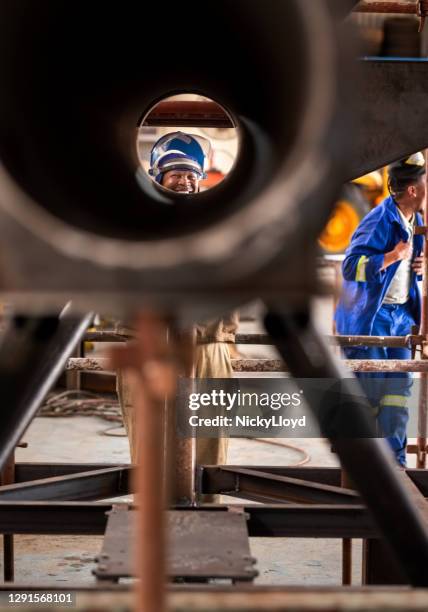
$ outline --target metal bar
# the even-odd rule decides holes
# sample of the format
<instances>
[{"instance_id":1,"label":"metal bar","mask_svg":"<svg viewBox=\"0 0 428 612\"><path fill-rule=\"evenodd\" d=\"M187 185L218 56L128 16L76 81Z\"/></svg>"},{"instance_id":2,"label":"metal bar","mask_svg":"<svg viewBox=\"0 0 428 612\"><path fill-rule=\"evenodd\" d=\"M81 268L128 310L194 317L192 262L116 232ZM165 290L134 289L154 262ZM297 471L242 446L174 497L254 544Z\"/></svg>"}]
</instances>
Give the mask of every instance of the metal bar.
<instances>
[{"instance_id":1,"label":"metal bar","mask_svg":"<svg viewBox=\"0 0 428 612\"><path fill-rule=\"evenodd\" d=\"M4 561L3 573L5 582L14 582L14 536L11 534L3 534L3 563ZM7 485L14 482L15 478L15 452L13 452L3 468L0 475L0 486Z\"/></svg>"},{"instance_id":2,"label":"metal bar","mask_svg":"<svg viewBox=\"0 0 428 612\"><path fill-rule=\"evenodd\" d=\"M347 586L352 585L352 540L348 538L342 540L342 585ZM345 488L351 488L351 483L345 471L346 470L341 470L341 485Z\"/></svg>"},{"instance_id":3,"label":"metal bar","mask_svg":"<svg viewBox=\"0 0 428 612\"><path fill-rule=\"evenodd\" d=\"M365 507L360 505L345 506L321 505L268 505L257 505L240 506L249 517L248 528L250 537L279 537L372 538L379 537L379 532L373 521L371 515ZM61 502L0 502L0 533L44 535L104 535L108 514L113 508L113 504L103 503ZM209 504L195 509L223 512L229 511L226 505L218 506ZM189 511L192 507L176 506L171 509Z\"/></svg>"},{"instance_id":4,"label":"metal bar","mask_svg":"<svg viewBox=\"0 0 428 612\"><path fill-rule=\"evenodd\" d=\"M277 475L327 485L334 487L340 487L341 481L341 469L333 467L293 467L271 466L248 466L248 469L254 470L261 473ZM233 490L235 481L233 472L247 467L242 465L236 466L229 465L225 466L217 465L213 466L205 465L199 466L200 474L200 487L204 494L214 494L222 491ZM405 469L404 471L416 486L424 497L428 497L428 471L423 469Z\"/></svg>"},{"instance_id":5,"label":"metal bar","mask_svg":"<svg viewBox=\"0 0 428 612\"><path fill-rule=\"evenodd\" d=\"M107 371L111 369L110 360L106 358L95 358L88 357L84 358L69 358L66 363L65 368L67 371L72 370L101 371Z\"/></svg>"},{"instance_id":6,"label":"metal bar","mask_svg":"<svg viewBox=\"0 0 428 612\"><path fill-rule=\"evenodd\" d=\"M353 12L366 13L383 13L406 14L419 15L419 9L418 2L411 2L413 3L396 1L394 2L390 1L374 0L362 0L353 8Z\"/></svg>"},{"instance_id":7,"label":"metal bar","mask_svg":"<svg viewBox=\"0 0 428 612\"><path fill-rule=\"evenodd\" d=\"M244 511L249 514L248 529L250 537L290 537L317 538L321 537L330 538L351 538L368 537L364 534L376 533L376 537L379 533L375 528L369 513L364 506L303 505L284 505L278 506L260 505L251 507L244 506Z\"/></svg>"},{"instance_id":8,"label":"metal bar","mask_svg":"<svg viewBox=\"0 0 428 612\"><path fill-rule=\"evenodd\" d=\"M375 437L374 419L370 419L369 404L364 405L361 400L353 402L354 387L348 379L341 362L333 354L310 324L310 319L306 312L296 314L269 312L265 320L266 329L272 336L280 353L289 365L292 373L299 381L304 390L307 403L313 409L323 434L332 441L343 466L364 499L376 522L382 535L391 545L391 553L413 586L428 586L428 575L425 569L428 563L428 532L425 513L415 503L415 497L400 477L386 441ZM346 410L330 396L328 402L320 402L319 392L305 385L305 378L329 378L340 380L349 393ZM350 430L360 437L349 438Z\"/></svg>"},{"instance_id":9,"label":"metal bar","mask_svg":"<svg viewBox=\"0 0 428 612\"><path fill-rule=\"evenodd\" d=\"M407 348L413 345L419 346L422 343L423 337L419 335L398 336L394 337L370 336L347 336L334 335L326 337L333 344L337 344L340 346L375 346L390 347ZM132 337L115 331L99 330L94 331L90 331L85 334L85 340L92 342L107 342L111 343L118 342L125 342ZM257 333L248 333L246 334L236 334L235 340L235 344L240 345L273 345L272 339L267 334Z\"/></svg>"},{"instance_id":10,"label":"metal bar","mask_svg":"<svg viewBox=\"0 0 428 612\"><path fill-rule=\"evenodd\" d=\"M106 470L113 468L120 468L125 469L131 467L126 464L90 463L91 464L75 463L70 464L60 463L37 463L17 462L15 465L15 483L20 483L37 480L87 472Z\"/></svg>"},{"instance_id":11,"label":"metal bar","mask_svg":"<svg viewBox=\"0 0 428 612\"><path fill-rule=\"evenodd\" d=\"M407 584L406 578L402 571L390 554L390 550L386 543L382 540L374 540L370 539L364 543L363 558L363 571L364 583L372 585L378 584ZM411 497L413 501L413 505L418 508L428 525L428 504L422 493L406 472L400 470L398 476Z\"/></svg>"},{"instance_id":12,"label":"metal bar","mask_svg":"<svg viewBox=\"0 0 428 612\"><path fill-rule=\"evenodd\" d=\"M204 127L231 128L235 127L230 117L219 105L214 102L196 101L166 101L157 104L155 108L144 121L144 126L162 126L185 127Z\"/></svg>"},{"instance_id":13,"label":"metal bar","mask_svg":"<svg viewBox=\"0 0 428 612\"><path fill-rule=\"evenodd\" d=\"M344 360L343 363L348 370L354 372L428 372L428 361L404 360Z\"/></svg>"},{"instance_id":14,"label":"metal bar","mask_svg":"<svg viewBox=\"0 0 428 612\"><path fill-rule=\"evenodd\" d=\"M425 612L428 608L428 593L424 590L417 590L401 587L355 587L351 588L307 586L302 587L267 585L249 585L242 583L232 585L220 584L171 584L167 585L169 612L191 611L196 612L289 612L330 612L334 611L349 612ZM77 611L105 612L109 610L119 610L123 612L135 612L135 603L128 585L106 583L101 588L95 585L76 586L71 583L67 585L67 591L77 594ZM19 591L64 592L64 587L59 584L32 584L24 583L19 585ZM0 584L0 591L14 591L11 585Z\"/></svg>"},{"instance_id":15,"label":"metal bar","mask_svg":"<svg viewBox=\"0 0 428 612\"><path fill-rule=\"evenodd\" d=\"M391 556L388 544L383 539L367 539L363 541L362 556L362 581L363 585L401 585L408 584L406 577L401 569L397 564L393 556Z\"/></svg>"},{"instance_id":16,"label":"metal bar","mask_svg":"<svg viewBox=\"0 0 428 612\"><path fill-rule=\"evenodd\" d=\"M389 337L367 336L343 336L336 335L328 337L328 339L331 344L336 344L342 347L357 346L372 346L400 348L409 348L413 345L421 344L422 340L421 336L401 336L395 337L393 336Z\"/></svg>"},{"instance_id":17,"label":"metal bar","mask_svg":"<svg viewBox=\"0 0 428 612\"><path fill-rule=\"evenodd\" d=\"M407 584L406 576L404 575L402 570L390 554L390 549L385 541L369 539L364 542L363 555L363 576L364 584L377 585L394 584ZM428 505L422 493L406 472L400 470L398 477L402 482L412 499L414 506L418 508L425 519L426 524L428 524Z\"/></svg>"},{"instance_id":18,"label":"metal bar","mask_svg":"<svg viewBox=\"0 0 428 612\"><path fill-rule=\"evenodd\" d=\"M107 469L42 479L0 487L0 502L7 501L59 501L100 500L131 494L130 481L131 468L115 468Z\"/></svg>"},{"instance_id":19,"label":"metal bar","mask_svg":"<svg viewBox=\"0 0 428 612\"><path fill-rule=\"evenodd\" d=\"M422 372L420 379L418 411L418 428L417 445L418 449L417 456L417 468L426 468L427 425L428 417L427 411L428 393L428 372ZM427 360L428 356L427 352L428 348L428 245L427 236L425 232L424 236L423 257L423 265L424 269L421 302L421 319L420 332L423 337L424 342L421 357L422 360ZM428 208L425 203L424 210L424 225L428 227ZM428 171L428 149L426 152L426 167Z\"/></svg>"},{"instance_id":20,"label":"metal bar","mask_svg":"<svg viewBox=\"0 0 428 612\"><path fill-rule=\"evenodd\" d=\"M269 345L273 345L272 339L267 334L255 333L247 333L249 334L238 333L235 337L235 344Z\"/></svg>"},{"instance_id":21,"label":"metal bar","mask_svg":"<svg viewBox=\"0 0 428 612\"><path fill-rule=\"evenodd\" d=\"M85 335L85 341L92 342L99 342L101 343L106 342L110 343L121 342L125 342L131 338L130 336L127 336L119 332L112 330L88 330Z\"/></svg>"},{"instance_id":22,"label":"metal bar","mask_svg":"<svg viewBox=\"0 0 428 612\"><path fill-rule=\"evenodd\" d=\"M81 390L81 375L80 371L71 370L66 372L66 386L67 390ZM84 357L84 351L82 342L78 342L74 351L73 352L73 357L80 358Z\"/></svg>"},{"instance_id":23,"label":"metal bar","mask_svg":"<svg viewBox=\"0 0 428 612\"><path fill-rule=\"evenodd\" d=\"M207 486L211 493L222 494L255 501L262 499L270 503L287 502L324 504L355 504L360 502L358 494L354 491L337 487L260 471L243 467L223 467L209 473L206 471L201 481L201 494L207 494L203 487ZM222 480L222 471L233 477L227 480L228 488L216 487L215 476ZM214 477L214 482L207 482L210 475Z\"/></svg>"},{"instance_id":24,"label":"metal bar","mask_svg":"<svg viewBox=\"0 0 428 612\"><path fill-rule=\"evenodd\" d=\"M2 409L0 413L0 468L4 465L18 443L37 412L47 393L53 385L64 368L68 358L82 338L92 319L92 314L77 319L65 313L62 317L18 318L14 319L3 336L0 346L0 386L2 390Z\"/></svg>"},{"instance_id":25,"label":"metal bar","mask_svg":"<svg viewBox=\"0 0 428 612\"><path fill-rule=\"evenodd\" d=\"M360 372L428 372L428 362L412 360L343 360L344 365L349 371ZM281 359L232 359L232 365L234 372L288 372L288 367ZM66 370L81 370L104 371L110 366L108 360L104 358L70 358L66 365Z\"/></svg>"},{"instance_id":26,"label":"metal bar","mask_svg":"<svg viewBox=\"0 0 428 612\"><path fill-rule=\"evenodd\" d=\"M61 535L104 535L107 520L107 513L111 511L113 504L72 502L0 502L0 533L5 534Z\"/></svg>"},{"instance_id":27,"label":"metal bar","mask_svg":"<svg viewBox=\"0 0 428 612\"><path fill-rule=\"evenodd\" d=\"M341 482L341 472L340 468L330 467L294 467L272 466L218 465L203 465L199 466L199 478L200 482L199 486L204 494L214 494L222 490L233 490L235 481L232 470L246 468L251 469L261 473L279 475L332 486L339 487ZM428 472L427 474L427 488L428 486Z\"/></svg>"}]
</instances>

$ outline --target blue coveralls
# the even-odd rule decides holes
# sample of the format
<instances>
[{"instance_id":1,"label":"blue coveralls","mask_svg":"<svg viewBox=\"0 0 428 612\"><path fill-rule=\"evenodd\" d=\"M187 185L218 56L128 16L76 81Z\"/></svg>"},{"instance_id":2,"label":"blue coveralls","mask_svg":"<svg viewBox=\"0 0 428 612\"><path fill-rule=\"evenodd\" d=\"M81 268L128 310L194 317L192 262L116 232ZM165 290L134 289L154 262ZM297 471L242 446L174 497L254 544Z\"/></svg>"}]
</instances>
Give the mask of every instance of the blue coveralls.
<instances>
[{"instance_id":1,"label":"blue coveralls","mask_svg":"<svg viewBox=\"0 0 428 612\"><path fill-rule=\"evenodd\" d=\"M412 326L420 324L421 303L416 273L411 272L411 283L408 303L401 305L383 303L389 286L401 262L396 262L381 272L385 253L392 251L401 240L408 241L409 235L403 224L393 197L388 197L363 219L353 236L343 264L343 292L335 314L337 332L342 335L402 336L411 333ZM357 373L359 378L377 415L377 421L381 434L386 437L400 465L405 466L406 458L408 410L405 403L411 392L411 375L407 373ZM373 347L344 348L345 356L350 359L409 359L411 355L410 349ZM423 236L413 236L413 257L420 256L423 246ZM423 225L422 217L416 213L416 225Z\"/></svg>"}]
</instances>

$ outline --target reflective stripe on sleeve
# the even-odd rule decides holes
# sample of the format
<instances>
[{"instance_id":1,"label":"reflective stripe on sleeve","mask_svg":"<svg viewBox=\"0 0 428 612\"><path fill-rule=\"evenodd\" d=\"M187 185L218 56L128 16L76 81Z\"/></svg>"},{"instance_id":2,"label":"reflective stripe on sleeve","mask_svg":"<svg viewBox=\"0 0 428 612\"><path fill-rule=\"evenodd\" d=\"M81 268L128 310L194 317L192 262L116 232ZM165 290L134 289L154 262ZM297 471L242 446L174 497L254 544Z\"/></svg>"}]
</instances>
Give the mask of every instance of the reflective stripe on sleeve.
<instances>
[{"instance_id":1,"label":"reflective stripe on sleeve","mask_svg":"<svg viewBox=\"0 0 428 612\"><path fill-rule=\"evenodd\" d=\"M355 280L358 282L366 282L366 266L369 260L368 256L363 256L358 260L356 272L356 276Z\"/></svg>"},{"instance_id":2,"label":"reflective stripe on sleeve","mask_svg":"<svg viewBox=\"0 0 428 612\"><path fill-rule=\"evenodd\" d=\"M381 406L401 407L405 408L407 403L408 397L406 396L398 395L394 395L390 394L392 395L384 395L380 403Z\"/></svg>"}]
</instances>

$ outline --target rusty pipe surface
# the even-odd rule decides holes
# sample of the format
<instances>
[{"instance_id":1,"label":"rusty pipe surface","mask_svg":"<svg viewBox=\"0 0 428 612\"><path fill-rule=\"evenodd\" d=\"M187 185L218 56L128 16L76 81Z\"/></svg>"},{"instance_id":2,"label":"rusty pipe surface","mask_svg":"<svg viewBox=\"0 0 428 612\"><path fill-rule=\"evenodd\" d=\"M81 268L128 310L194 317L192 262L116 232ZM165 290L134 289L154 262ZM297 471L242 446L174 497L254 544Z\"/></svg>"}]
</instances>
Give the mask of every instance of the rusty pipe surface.
<instances>
[{"instance_id":1,"label":"rusty pipe surface","mask_svg":"<svg viewBox=\"0 0 428 612\"><path fill-rule=\"evenodd\" d=\"M362 0L353 10L354 12L367 13L378 13L401 14L417 15L420 19L419 32L423 31L428 13L428 0L419 0L411 2L386 2L375 0Z\"/></svg>"},{"instance_id":2,"label":"rusty pipe surface","mask_svg":"<svg viewBox=\"0 0 428 612\"><path fill-rule=\"evenodd\" d=\"M408 360L344 360L345 365L351 372L407 372L411 373L416 372L424 372L428 373L428 361L419 361L410 359Z\"/></svg>"},{"instance_id":3,"label":"rusty pipe surface","mask_svg":"<svg viewBox=\"0 0 428 612\"><path fill-rule=\"evenodd\" d=\"M371 0L361 0L353 10L353 12L366 13L383 13L406 14L419 15L419 9L420 7L419 2L415 1L411 2L393 1Z\"/></svg>"},{"instance_id":4,"label":"rusty pipe surface","mask_svg":"<svg viewBox=\"0 0 428 612\"><path fill-rule=\"evenodd\" d=\"M377 336L353 336L336 335L328 337L330 343L337 344L342 347L351 346L374 346L383 347L406 348L410 348L411 346L421 344L422 338L418 336L414 336L410 335L406 336L393 336L389 337Z\"/></svg>"},{"instance_id":5,"label":"rusty pipe surface","mask_svg":"<svg viewBox=\"0 0 428 612\"><path fill-rule=\"evenodd\" d=\"M136 586L136 610L147 612L164 612L166 608L165 597L166 569L166 536L165 529L166 489L165 458L163 444L165 437L165 402L175 395L177 378L173 350L167 341L167 328L163 320L148 312L139 314L136 324L136 342L123 347L116 347L111 354L112 367L126 371L129 380L132 386L134 408L136 412L137 438L137 465L134 476L137 511L135 515L135 573L138 579Z\"/></svg>"},{"instance_id":6,"label":"rusty pipe surface","mask_svg":"<svg viewBox=\"0 0 428 612\"><path fill-rule=\"evenodd\" d=\"M355 372L428 372L428 360L343 360L344 366L349 370ZM234 372L284 372L288 371L287 366L281 359L232 359L232 365ZM66 365L66 370L104 371L109 369L109 361L105 358L70 358Z\"/></svg>"}]
</instances>

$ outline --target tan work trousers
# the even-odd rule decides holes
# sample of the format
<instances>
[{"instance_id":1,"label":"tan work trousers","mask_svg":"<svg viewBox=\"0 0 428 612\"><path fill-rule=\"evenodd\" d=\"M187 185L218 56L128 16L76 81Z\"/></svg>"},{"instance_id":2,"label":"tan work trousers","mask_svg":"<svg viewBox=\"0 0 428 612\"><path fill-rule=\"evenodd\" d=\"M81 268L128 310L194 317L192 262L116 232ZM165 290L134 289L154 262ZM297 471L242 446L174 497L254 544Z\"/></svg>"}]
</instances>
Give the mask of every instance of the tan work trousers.
<instances>
[{"instance_id":1,"label":"tan work trousers","mask_svg":"<svg viewBox=\"0 0 428 612\"><path fill-rule=\"evenodd\" d=\"M211 343L196 346L195 352L195 378L231 378L233 374L228 344L222 343ZM125 372L119 371L117 375L117 391L120 403L125 427L127 432L130 448L131 462L135 465L138 461L138 445L136 421L131 385ZM228 438L197 438L196 451L197 464L215 465L220 464L225 464L227 460Z\"/></svg>"}]
</instances>

